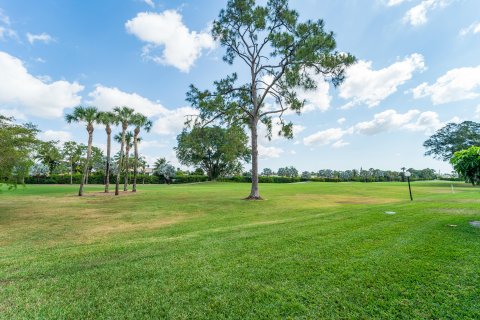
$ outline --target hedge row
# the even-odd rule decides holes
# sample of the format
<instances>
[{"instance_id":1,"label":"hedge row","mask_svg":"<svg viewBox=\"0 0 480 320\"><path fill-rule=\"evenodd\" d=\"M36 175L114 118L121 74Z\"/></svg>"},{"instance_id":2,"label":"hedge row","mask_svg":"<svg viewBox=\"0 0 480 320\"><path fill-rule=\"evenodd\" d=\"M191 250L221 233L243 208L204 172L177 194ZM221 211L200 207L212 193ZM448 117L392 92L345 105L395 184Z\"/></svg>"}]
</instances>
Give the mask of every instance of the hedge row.
<instances>
[{"instance_id":1,"label":"hedge row","mask_svg":"<svg viewBox=\"0 0 480 320\"><path fill-rule=\"evenodd\" d=\"M52 174L54 175L35 177L28 177L24 180L26 184L70 184L70 175ZM175 184L189 183L204 182L208 180L208 176L196 175L186 175L182 176L178 176L173 179L172 183ZM139 174L141 175L137 175L137 184L164 184L166 180L162 177L145 175ZM104 184L104 175L95 173L88 176L88 184ZM73 184L79 184L83 175L77 173L72 175ZM115 183L117 177L112 175L110 178L110 183ZM131 174L129 181L129 183L133 183L133 177ZM120 180L123 184L123 175Z\"/></svg>"}]
</instances>

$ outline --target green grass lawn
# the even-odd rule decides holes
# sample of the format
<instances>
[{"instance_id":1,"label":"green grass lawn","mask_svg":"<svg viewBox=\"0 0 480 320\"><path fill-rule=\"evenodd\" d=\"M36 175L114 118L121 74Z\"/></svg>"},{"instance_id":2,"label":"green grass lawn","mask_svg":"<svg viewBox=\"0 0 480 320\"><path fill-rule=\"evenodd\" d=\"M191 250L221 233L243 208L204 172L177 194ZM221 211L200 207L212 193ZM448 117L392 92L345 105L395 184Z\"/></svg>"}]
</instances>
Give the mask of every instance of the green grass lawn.
<instances>
[{"instance_id":1,"label":"green grass lawn","mask_svg":"<svg viewBox=\"0 0 480 320\"><path fill-rule=\"evenodd\" d=\"M138 194L124 194L118 197L101 195L102 186L87 186L87 196L79 199L76 186L30 186L0 193L0 319L53 318L63 319L106 318L115 319L168 318L179 319L208 318L261 319L266 318L421 319L480 319L480 230L469 225L469 221L480 220L480 189L457 183L453 194L450 183L413 182L414 202L409 202L407 185L400 183L341 183L261 184L261 194L267 200L254 202L241 200L249 191L249 184L210 183L189 185L140 185ZM396 211L396 215L386 215L384 211Z\"/></svg>"}]
</instances>

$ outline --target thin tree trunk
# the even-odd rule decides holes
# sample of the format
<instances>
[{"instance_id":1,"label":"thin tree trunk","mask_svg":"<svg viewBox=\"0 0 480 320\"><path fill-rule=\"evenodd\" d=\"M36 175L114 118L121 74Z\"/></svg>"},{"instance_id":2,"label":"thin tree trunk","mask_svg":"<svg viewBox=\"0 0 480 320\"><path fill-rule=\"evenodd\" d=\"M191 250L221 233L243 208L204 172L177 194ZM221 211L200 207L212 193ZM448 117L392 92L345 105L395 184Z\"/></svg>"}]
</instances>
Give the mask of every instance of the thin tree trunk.
<instances>
[{"instance_id":1,"label":"thin tree trunk","mask_svg":"<svg viewBox=\"0 0 480 320\"><path fill-rule=\"evenodd\" d=\"M252 161L252 180L251 193L247 199L254 200L260 200L261 198L259 193L258 180L258 137L257 128L258 120L253 118L252 122L251 127Z\"/></svg>"},{"instance_id":2,"label":"thin tree trunk","mask_svg":"<svg viewBox=\"0 0 480 320\"><path fill-rule=\"evenodd\" d=\"M79 196L83 196L83 193L84 185L88 171L91 154L92 147L93 133L93 125L91 129L90 127L88 130L89 134L88 145L87 153L87 157L84 170L82 179L80 184L79 195Z\"/></svg>"},{"instance_id":3,"label":"thin tree trunk","mask_svg":"<svg viewBox=\"0 0 480 320\"><path fill-rule=\"evenodd\" d=\"M123 153L125 142L125 138L126 126L123 126L122 135L122 139L120 153L120 157L119 161L118 166L116 181L115 195L119 195L119 188L120 178L120 174L122 167L123 157Z\"/></svg>"},{"instance_id":4,"label":"thin tree trunk","mask_svg":"<svg viewBox=\"0 0 480 320\"><path fill-rule=\"evenodd\" d=\"M71 161L70 164L71 164L70 167L70 185L74 184L73 183L73 161Z\"/></svg>"},{"instance_id":5,"label":"thin tree trunk","mask_svg":"<svg viewBox=\"0 0 480 320\"><path fill-rule=\"evenodd\" d=\"M125 148L125 168L124 185L124 191L128 191L128 187L129 171L129 155L130 149L128 145L126 145Z\"/></svg>"},{"instance_id":6,"label":"thin tree trunk","mask_svg":"<svg viewBox=\"0 0 480 320\"><path fill-rule=\"evenodd\" d=\"M133 183L132 192L136 192L137 174L138 153L138 149L137 132L135 132L134 137L134 170Z\"/></svg>"},{"instance_id":7,"label":"thin tree trunk","mask_svg":"<svg viewBox=\"0 0 480 320\"><path fill-rule=\"evenodd\" d=\"M111 144L111 129L109 125L108 124L106 128L107 138L107 156L105 174L105 193L108 193L109 191L109 187L110 181L109 177L110 173L110 164Z\"/></svg>"}]
</instances>

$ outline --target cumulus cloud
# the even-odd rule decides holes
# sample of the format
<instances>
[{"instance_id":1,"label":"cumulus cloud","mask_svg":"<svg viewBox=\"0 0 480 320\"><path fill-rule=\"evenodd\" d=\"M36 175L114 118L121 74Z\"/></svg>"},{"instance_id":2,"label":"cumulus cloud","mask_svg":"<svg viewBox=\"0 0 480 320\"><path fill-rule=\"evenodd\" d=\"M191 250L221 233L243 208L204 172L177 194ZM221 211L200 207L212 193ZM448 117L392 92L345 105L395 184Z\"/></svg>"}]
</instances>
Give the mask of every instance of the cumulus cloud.
<instances>
[{"instance_id":1,"label":"cumulus cloud","mask_svg":"<svg viewBox=\"0 0 480 320\"><path fill-rule=\"evenodd\" d=\"M452 69L436 80L434 84L430 85L426 82L421 84L412 90L414 98L419 99L419 98L430 97L431 101L436 105L457 101L464 100L474 99L480 96L480 65L476 67L467 67Z\"/></svg>"},{"instance_id":2,"label":"cumulus cloud","mask_svg":"<svg viewBox=\"0 0 480 320\"><path fill-rule=\"evenodd\" d=\"M72 140L72 135L70 132L64 131L60 131L48 130L39 134L39 138L44 141L58 140L61 143Z\"/></svg>"},{"instance_id":3,"label":"cumulus cloud","mask_svg":"<svg viewBox=\"0 0 480 320\"><path fill-rule=\"evenodd\" d=\"M29 43L33 45L35 41L36 42L37 41L45 43L49 43L55 40L47 33L35 34L27 33L27 39Z\"/></svg>"},{"instance_id":4,"label":"cumulus cloud","mask_svg":"<svg viewBox=\"0 0 480 320\"><path fill-rule=\"evenodd\" d=\"M306 146L315 145L326 145L338 142L347 134L350 133L350 130L345 130L341 128L331 128L329 129L323 130L316 133L308 136L303 139L303 141Z\"/></svg>"},{"instance_id":5,"label":"cumulus cloud","mask_svg":"<svg viewBox=\"0 0 480 320\"><path fill-rule=\"evenodd\" d=\"M398 87L411 79L414 71L421 71L425 69L424 57L421 54L415 53L402 60L398 61L387 67L377 70L372 70L372 61L360 61L348 69L346 75L346 79L340 88L340 97L352 100L341 108L347 109L359 104L365 104L369 107L377 106L380 102L392 94L396 92Z\"/></svg>"},{"instance_id":6,"label":"cumulus cloud","mask_svg":"<svg viewBox=\"0 0 480 320\"><path fill-rule=\"evenodd\" d=\"M0 115L7 117L12 117L17 120L26 120L27 118L25 114L20 111L16 109L0 109Z\"/></svg>"},{"instance_id":7,"label":"cumulus cloud","mask_svg":"<svg viewBox=\"0 0 480 320\"><path fill-rule=\"evenodd\" d=\"M274 158L279 158L284 152L284 150L280 148L272 146L268 147L265 146L261 144L259 144L258 147L258 152L259 156L261 159Z\"/></svg>"},{"instance_id":8,"label":"cumulus cloud","mask_svg":"<svg viewBox=\"0 0 480 320\"><path fill-rule=\"evenodd\" d=\"M421 3L413 7L407 11L403 19L404 22L409 24L413 26L419 26L424 24L428 21L427 17L427 13L438 8L442 8L447 6L451 1L447 0L423 0Z\"/></svg>"},{"instance_id":9,"label":"cumulus cloud","mask_svg":"<svg viewBox=\"0 0 480 320\"><path fill-rule=\"evenodd\" d=\"M480 34L480 22L474 22L468 27L461 30L459 34L462 36L465 36L469 34Z\"/></svg>"},{"instance_id":10,"label":"cumulus cloud","mask_svg":"<svg viewBox=\"0 0 480 320\"><path fill-rule=\"evenodd\" d=\"M410 110L402 115L396 111L392 109L390 109L383 112L374 115L373 120L369 121L361 122L357 124L353 127L354 132L367 135L374 135L378 133L400 128L404 125L410 122L416 116L421 112L417 110Z\"/></svg>"},{"instance_id":11,"label":"cumulus cloud","mask_svg":"<svg viewBox=\"0 0 480 320\"><path fill-rule=\"evenodd\" d=\"M314 90L305 90L301 89L297 91L298 97L306 102L301 112L308 112L317 110L322 111L327 111L330 107L330 103L332 98L329 93L330 87L328 83L324 81L321 75L312 75L312 77L317 83L317 88Z\"/></svg>"},{"instance_id":12,"label":"cumulus cloud","mask_svg":"<svg viewBox=\"0 0 480 320\"><path fill-rule=\"evenodd\" d=\"M345 123L346 119L347 118L341 117L343 118L339 118L337 121L338 124L342 124Z\"/></svg>"},{"instance_id":13,"label":"cumulus cloud","mask_svg":"<svg viewBox=\"0 0 480 320\"><path fill-rule=\"evenodd\" d=\"M89 95L90 99L88 103L96 106L101 110L106 111L110 111L116 106L128 106L149 117L166 113L168 110L159 103L152 102L148 99L143 97L136 93L130 93L124 92L115 87L106 87L101 85L97 85L94 91L90 92Z\"/></svg>"},{"instance_id":14,"label":"cumulus cloud","mask_svg":"<svg viewBox=\"0 0 480 320\"><path fill-rule=\"evenodd\" d=\"M367 135L369 136L391 131L400 130L415 132L422 132L426 134L431 134L446 124L439 120L439 115L435 112L429 111L421 112L415 109L408 111L404 113L400 113L392 109L390 109L374 115L372 120L360 122L346 129L338 128L332 128L320 131L314 134L308 136L303 139L303 143L307 146L315 145L320 146L330 145L334 148L339 148L350 144L344 140L346 136L356 134ZM457 121L454 118L447 122Z\"/></svg>"},{"instance_id":15,"label":"cumulus cloud","mask_svg":"<svg viewBox=\"0 0 480 320\"><path fill-rule=\"evenodd\" d=\"M47 83L32 75L28 71L21 60L4 52L0 52L0 86L0 104L9 109L16 109L27 115L32 115L45 118L58 117L62 117L64 109L78 105L81 101L81 97L77 94L85 88L76 82L72 83L63 80Z\"/></svg>"},{"instance_id":16,"label":"cumulus cloud","mask_svg":"<svg viewBox=\"0 0 480 320\"><path fill-rule=\"evenodd\" d=\"M188 72L205 49L211 49L215 48L216 44L209 32L205 31L198 32L189 30L183 23L181 14L174 10L168 10L161 13L144 12L139 14L134 18L126 22L125 26L127 31L148 44L143 47L143 56L154 61L156 63L173 66L184 72ZM159 54L157 50L161 51Z\"/></svg>"},{"instance_id":17,"label":"cumulus cloud","mask_svg":"<svg viewBox=\"0 0 480 320\"><path fill-rule=\"evenodd\" d=\"M388 0L386 4L388 6L395 6L410 0Z\"/></svg>"},{"instance_id":18,"label":"cumulus cloud","mask_svg":"<svg viewBox=\"0 0 480 320\"><path fill-rule=\"evenodd\" d=\"M166 135L179 134L182 130L186 121L188 116L194 116L198 114L198 110L188 106L186 107L182 107L164 112L159 117L154 123L152 130L156 133L162 135Z\"/></svg>"}]
</instances>

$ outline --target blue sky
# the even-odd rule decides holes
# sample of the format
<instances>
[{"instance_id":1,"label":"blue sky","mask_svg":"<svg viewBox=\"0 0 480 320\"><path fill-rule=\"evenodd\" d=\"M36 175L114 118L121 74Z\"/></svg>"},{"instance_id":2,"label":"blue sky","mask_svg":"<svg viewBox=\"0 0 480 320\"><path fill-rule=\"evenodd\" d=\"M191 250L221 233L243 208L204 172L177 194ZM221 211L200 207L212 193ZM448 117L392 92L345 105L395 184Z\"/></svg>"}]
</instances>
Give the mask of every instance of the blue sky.
<instances>
[{"instance_id":1,"label":"blue sky","mask_svg":"<svg viewBox=\"0 0 480 320\"><path fill-rule=\"evenodd\" d=\"M260 138L260 167L278 168L292 164L300 170L375 168L397 170L401 167L432 168L450 173L450 165L424 156L423 141L437 129L449 121L480 120L480 1L474 0L292 0L289 5L299 11L301 19L324 19L327 30L335 31L339 51L349 51L357 57L358 63L348 71L345 83L337 90L321 81L316 92L303 93L307 101L304 114L286 116L296 124L294 140ZM209 37L209 27L227 1L86 0L82 1L60 0L0 0L0 113L38 124L44 139L75 140L86 143L87 134L81 125L66 125L62 117L78 104L94 104L105 111L115 105L129 105L146 114L155 122L152 132L145 135L141 151L151 163L158 157L165 157L178 166L173 150L187 114L194 113L184 98L190 83L206 89L216 80L235 70L242 75L241 65L229 66L221 61L224 50ZM96 127L94 142L98 147L105 147L105 135L102 127Z\"/></svg>"}]
</instances>

